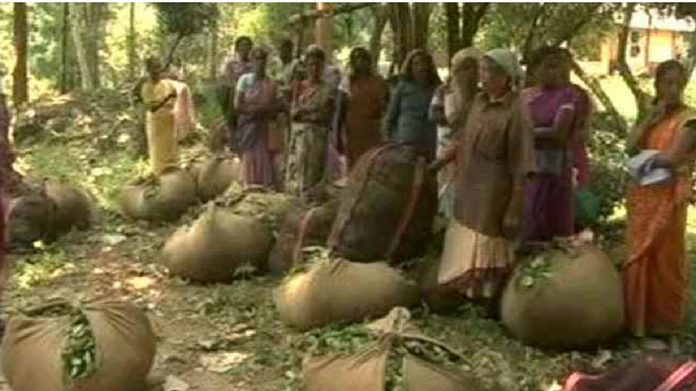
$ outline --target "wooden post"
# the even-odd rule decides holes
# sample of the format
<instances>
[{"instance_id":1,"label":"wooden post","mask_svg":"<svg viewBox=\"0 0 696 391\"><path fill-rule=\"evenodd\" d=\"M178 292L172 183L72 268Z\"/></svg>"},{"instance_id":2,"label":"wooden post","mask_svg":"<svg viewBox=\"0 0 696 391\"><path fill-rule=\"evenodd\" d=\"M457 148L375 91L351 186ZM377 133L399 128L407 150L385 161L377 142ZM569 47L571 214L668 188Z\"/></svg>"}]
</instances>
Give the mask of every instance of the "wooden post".
<instances>
[{"instance_id":1,"label":"wooden post","mask_svg":"<svg viewBox=\"0 0 696 391\"><path fill-rule=\"evenodd\" d=\"M316 43L321 47L328 52L331 52L332 34L332 23L331 12L333 7L333 3L317 3L317 10L325 15L316 20Z\"/></svg>"}]
</instances>

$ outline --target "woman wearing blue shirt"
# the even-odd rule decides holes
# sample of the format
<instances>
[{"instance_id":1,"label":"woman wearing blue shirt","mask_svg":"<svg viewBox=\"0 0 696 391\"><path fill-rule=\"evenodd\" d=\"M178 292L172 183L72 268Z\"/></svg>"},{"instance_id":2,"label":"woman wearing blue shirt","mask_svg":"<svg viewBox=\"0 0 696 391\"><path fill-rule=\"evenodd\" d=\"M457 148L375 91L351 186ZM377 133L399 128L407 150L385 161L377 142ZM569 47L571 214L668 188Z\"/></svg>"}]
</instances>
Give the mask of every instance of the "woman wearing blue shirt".
<instances>
[{"instance_id":1,"label":"woman wearing blue shirt","mask_svg":"<svg viewBox=\"0 0 696 391\"><path fill-rule=\"evenodd\" d=\"M437 138L436 123L429 117L429 107L436 89L441 83L432 56L426 51L422 49L416 49L409 54L404 63L402 70L402 78L399 82L392 96L386 116L386 127L388 139L392 141L407 143L417 146L430 161L434 158Z\"/></svg>"}]
</instances>

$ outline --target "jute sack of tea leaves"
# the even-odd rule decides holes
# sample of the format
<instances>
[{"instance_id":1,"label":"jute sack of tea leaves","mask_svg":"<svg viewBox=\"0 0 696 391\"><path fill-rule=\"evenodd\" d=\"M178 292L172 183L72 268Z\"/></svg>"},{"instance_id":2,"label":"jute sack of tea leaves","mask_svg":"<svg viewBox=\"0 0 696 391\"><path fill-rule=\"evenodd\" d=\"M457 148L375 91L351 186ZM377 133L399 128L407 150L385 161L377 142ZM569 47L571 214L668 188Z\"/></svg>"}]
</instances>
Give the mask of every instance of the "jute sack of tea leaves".
<instances>
[{"instance_id":1,"label":"jute sack of tea leaves","mask_svg":"<svg viewBox=\"0 0 696 391\"><path fill-rule=\"evenodd\" d=\"M33 244L38 241L50 242L56 239L57 235L55 220L57 215L57 207L56 203L52 198L48 196L45 182L44 183L28 186L27 192L12 199L9 204L7 212L8 243L11 249L26 248L33 248Z\"/></svg>"},{"instance_id":2,"label":"jute sack of tea leaves","mask_svg":"<svg viewBox=\"0 0 696 391\"><path fill-rule=\"evenodd\" d=\"M250 217L257 219L263 223L275 233L279 231L282 223L288 214L302 206L301 201L294 197L288 195L267 190L261 187L253 187L243 188L240 184L233 182L222 196L218 197L215 202L218 206L223 207L238 215Z\"/></svg>"},{"instance_id":3,"label":"jute sack of tea leaves","mask_svg":"<svg viewBox=\"0 0 696 391\"><path fill-rule=\"evenodd\" d=\"M211 200L223 194L232 183L240 180L241 171L241 163L239 159L228 156L218 155L209 159L203 163L197 176L198 194L201 201L206 202Z\"/></svg>"},{"instance_id":4,"label":"jute sack of tea leaves","mask_svg":"<svg viewBox=\"0 0 696 391\"><path fill-rule=\"evenodd\" d=\"M320 206L309 208L302 208L288 214L277 237L269 258L269 270L274 275L283 275L302 262L303 254L303 248L314 246L325 246L329 234L338 209L338 200L332 200Z\"/></svg>"},{"instance_id":5,"label":"jute sack of tea leaves","mask_svg":"<svg viewBox=\"0 0 696 391\"><path fill-rule=\"evenodd\" d=\"M237 271L243 267L264 270L273 239L272 235L268 228L255 219L235 214L230 210L219 207L213 203L209 203L204 212L192 225L180 228L167 241L163 251L165 262L171 274L199 282L228 282L233 280Z\"/></svg>"},{"instance_id":6,"label":"jute sack of tea leaves","mask_svg":"<svg viewBox=\"0 0 696 391\"><path fill-rule=\"evenodd\" d=\"M623 328L624 312L621 278L612 262L602 251L589 246L576 248L568 246L554 246L554 248L539 251L527 257L514 272L504 292L502 300L502 321L512 334L528 344L538 346L571 349L589 348L601 343L616 335Z\"/></svg>"},{"instance_id":7,"label":"jute sack of tea leaves","mask_svg":"<svg viewBox=\"0 0 696 391\"><path fill-rule=\"evenodd\" d=\"M426 162L413 147L401 144L387 144L369 151L360 158L351 172L348 183L340 197L341 203L330 235L329 246L341 256L354 261L370 262L387 259L397 261L408 259L417 256L424 251L432 231L432 225L437 207L436 185L434 179L428 172Z\"/></svg>"},{"instance_id":8,"label":"jute sack of tea leaves","mask_svg":"<svg viewBox=\"0 0 696 391\"><path fill-rule=\"evenodd\" d=\"M419 292L416 284L406 279L401 272L389 267L386 263L373 263L369 264L355 263L339 258L332 258L326 251L310 266L308 271L291 276L276 290L274 300L282 322L290 326L303 330L339 322L362 321L367 318L372 318L385 315L395 306L409 307L417 304L419 300Z\"/></svg>"},{"instance_id":9,"label":"jute sack of tea leaves","mask_svg":"<svg viewBox=\"0 0 696 391\"><path fill-rule=\"evenodd\" d=\"M61 233L69 231L74 228L81 230L88 229L91 223L91 212L90 201L87 195L81 189L62 180L58 181L49 181L46 188L48 196L53 199L57 206L55 224L56 230Z\"/></svg>"},{"instance_id":10,"label":"jute sack of tea leaves","mask_svg":"<svg viewBox=\"0 0 696 391\"><path fill-rule=\"evenodd\" d=\"M5 378L14 391L124 391L145 390L146 380L154 360L156 349L156 339L146 314L126 302L108 301L90 301L76 307L61 300L54 300L46 305L32 309L9 319L2 345L2 368Z\"/></svg>"},{"instance_id":11,"label":"jute sack of tea leaves","mask_svg":"<svg viewBox=\"0 0 696 391\"><path fill-rule=\"evenodd\" d=\"M196 185L194 180L186 171L173 168L156 177L152 176L137 179L132 183L124 187L121 194L120 207L123 214L134 219L153 221L174 221L181 217L192 204L196 203Z\"/></svg>"},{"instance_id":12,"label":"jute sack of tea leaves","mask_svg":"<svg viewBox=\"0 0 696 391\"><path fill-rule=\"evenodd\" d=\"M354 327L347 330L331 330L323 334L311 335L312 345L308 348L309 352L303 363L303 378L308 391L469 391L481 391L487 389L486 385L463 370L466 361L464 357L446 345L425 336L409 322L410 314L405 308L394 308L388 316L366 326Z\"/></svg>"}]
</instances>

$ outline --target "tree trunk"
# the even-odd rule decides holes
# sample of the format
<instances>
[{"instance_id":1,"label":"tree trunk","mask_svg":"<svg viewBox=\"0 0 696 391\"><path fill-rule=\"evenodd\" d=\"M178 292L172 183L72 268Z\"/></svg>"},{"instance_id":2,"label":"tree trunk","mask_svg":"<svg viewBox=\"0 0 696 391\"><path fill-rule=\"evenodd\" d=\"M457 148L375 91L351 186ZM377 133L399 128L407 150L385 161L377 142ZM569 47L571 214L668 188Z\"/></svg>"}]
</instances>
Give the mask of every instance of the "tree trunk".
<instances>
[{"instance_id":1,"label":"tree trunk","mask_svg":"<svg viewBox=\"0 0 696 391\"><path fill-rule=\"evenodd\" d=\"M453 3L449 2L444 4L444 6L446 17L447 42L448 58L451 60L455 53L463 47L461 43L460 14L459 3Z\"/></svg>"},{"instance_id":2,"label":"tree trunk","mask_svg":"<svg viewBox=\"0 0 696 391\"><path fill-rule=\"evenodd\" d=\"M14 38L16 61L13 73L13 97L14 105L18 106L28 101L28 66L27 62L28 50L28 32L27 7L27 3L14 3Z\"/></svg>"},{"instance_id":3,"label":"tree trunk","mask_svg":"<svg viewBox=\"0 0 696 391\"><path fill-rule=\"evenodd\" d=\"M614 121L616 127L623 137L628 134L628 126L625 120L619 113L612 101L606 93L600 83L593 77L585 73L579 64L574 59L571 64L573 72L577 75L599 100Z\"/></svg>"},{"instance_id":4,"label":"tree trunk","mask_svg":"<svg viewBox=\"0 0 696 391\"><path fill-rule=\"evenodd\" d=\"M136 34L135 21L135 11L136 3L132 2L129 6L129 30L127 39L128 67L128 72L129 80L135 80L137 76L136 74L137 66L136 39L137 40Z\"/></svg>"},{"instance_id":5,"label":"tree trunk","mask_svg":"<svg viewBox=\"0 0 696 391\"><path fill-rule=\"evenodd\" d=\"M490 3L478 3L480 4L465 3L462 14L462 37L460 43L462 48L474 46L474 39L480 27L481 22L490 7Z\"/></svg>"},{"instance_id":6,"label":"tree trunk","mask_svg":"<svg viewBox=\"0 0 696 391\"><path fill-rule=\"evenodd\" d=\"M94 80L91 74L91 68L89 64L88 55L82 33L84 30L84 21L86 17L85 9L88 5L85 3L70 3L70 23L80 77L81 89L90 90L94 88L93 80Z\"/></svg>"},{"instance_id":7,"label":"tree trunk","mask_svg":"<svg viewBox=\"0 0 696 391\"><path fill-rule=\"evenodd\" d=\"M430 3L412 3L411 15L413 18L413 26L411 30L413 37L412 39L413 45L410 49L419 48L427 48L429 34L430 34L429 24L430 16L432 8Z\"/></svg>"},{"instance_id":8,"label":"tree trunk","mask_svg":"<svg viewBox=\"0 0 696 391\"><path fill-rule=\"evenodd\" d=\"M94 88L100 88L101 84L100 65L101 60L100 55L104 33L104 22L108 4L106 3L87 3L85 8L87 11L87 16L86 20L87 24L85 32L86 46L88 63L90 68L90 74Z\"/></svg>"},{"instance_id":9,"label":"tree trunk","mask_svg":"<svg viewBox=\"0 0 696 391\"><path fill-rule=\"evenodd\" d=\"M62 3L62 18L61 41L61 66L60 89L61 94L66 94L69 90L68 82L69 66L70 66L68 60L70 23L69 22L69 3Z\"/></svg>"},{"instance_id":10,"label":"tree trunk","mask_svg":"<svg viewBox=\"0 0 696 391\"><path fill-rule=\"evenodd\" d=\"M317 11L328 14L320 17L315 21L316 35L316 43L329 53L331 53L332 39L333 28L332 23L332 19L330 14L333 8L333 3L319 2L317 4Z\"/></svg>"},{"instance_id":11,"label":"tree trunk","mask_svg":"<svg viewBox=\"0 0 696 391\"><path fill-rule=\"evenodd\" d=\"M394 48L393 63L398 68L404 61L408 53L413 47L412 31L413 27L409 3L386 3L387 11L394 39Z\"/></svg>"},{"instance_id":12,"label":"tree trunk","mask_svg":"<svg viewBox=\"0 0 696 391\"><path fill-rule=\"evenodd\" d=\"M381 53L382 47L381 43L383 34L388 20L386 11L383 5L378 5L373 7L374 21L373 32L370 39L370 45L369 49L373 56L374 62L375 64L379 64Z\"/></svg>"},{"instance_id":13,"label":"tree trunk","mask_svg":"<svg viewBox=\"0 0 696 391\"><path fill-rule=\"evenodd\" d=\"M217 76L218 68L218 62L217 58L218 54L218 23L216 19L212 23L210 33L209 57L209 73L208 75L211 80L215 80Z\"/></svg>"},{"instance_id":14,"label":"tree trunk","mask_svg":"<svg viewBox=\"0 0 696 391\"><path fill-rule=\"evenodd\" d=\"M635 100L638 113L638 119L642 117L649 107L649 96L640 87L631 70L626 61L626 53L628 45L628 41L630 30L630 25L635 5L632 3L628 3L624 11L624 15L623 26L619 33L619 40L617 58L617 64L620 75L633 94Z\"/></svg>"}]
</instances>

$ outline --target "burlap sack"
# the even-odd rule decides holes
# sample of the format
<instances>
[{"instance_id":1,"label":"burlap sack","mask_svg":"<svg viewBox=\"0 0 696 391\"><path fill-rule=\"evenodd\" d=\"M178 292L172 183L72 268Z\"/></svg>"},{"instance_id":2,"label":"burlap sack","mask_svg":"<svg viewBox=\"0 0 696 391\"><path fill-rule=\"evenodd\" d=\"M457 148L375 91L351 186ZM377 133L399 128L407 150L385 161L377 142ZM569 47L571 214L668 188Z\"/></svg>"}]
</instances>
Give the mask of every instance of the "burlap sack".
<instances>
[{"instance_id":1,"label":"burlap sack","mask_svg":"<svg viewBox=\"0 0 696 391\"><path fill-rule=\"evenodd\" d=\"M55 227L58 232L65 232L70 231L73 227L82 230L88 229L91 222L91 211L89 198L78 188L62 182L51 182L47 182L47 194L56 204L57 208L56 212Z\"/></svg>"},{"instance_id":2,"label":"burlap sack","mask_svg":"<svg viewBox=\"0 0 696 391\"><path fill-rule=\"evenodd\" d=\"M445 345L422 335L410 322L410 313L403 308L394 308L389 315L366 326L376 339L375 343L367 347L361 352L351 355L331 355L324 357L308 356L303 363L303 378L308 391L340 391L371 390L380 391L385 390L387 377L387 360L397 360L400 356L391 356L392 350L406 340L417 340L421 342L438 346L456 356L461 357L461 355ZM485 389L477 379L460 371L448 370L439 365L406 353L401 361L402 391L480 391Z\"/></svg>"},{"instance_id":3,"label":"burlap sack","mask_svg":"<svg viewBox=\"0 0 696 391\"><path fill-rule=\"evenodd\" d=\"M605 341L620 332L624 319L624 310L621 278L610 259L598 249L590 247L583 247L570 251L558 250L551 253L552 264L549 277L536 279L532 286L525 286L521 267L515 271L506 288L502 300L502 320L511 333L530 345L571 349L588 348Z\"/></svg>"},{"instance_id":4,"label":"burlap sack","mask_svg":"<svg viewBox=\"0 0 696 391\"><path fill-rule=\"evenodd\" d=\"M234 279L236 271L243 266L250 266L257 270L264 270L267 257L273 242L272 233L262 224L254 219L237 215L230 211L216 206L211 203L203 214L189 227L182 227L171 236L166 243L163 251L165 262L171 274L195 281L202 282L228 282Z\"/></svg>"},{"instance_id":5,"label":"burlap sack","mask_svg":"<svg viewBox=\"0 0 696 391\"><path fill-rule=\"evenodd\" d=\"M338 201L334 200L317 207L308 209L304 208L291 213L286 217L269 258L269 269L273 275L283 275L302 262L302 249L311 246L324 246L329 234L338 209Z\"/></svg>"},{"instance_id":6,"label":"burlap sack","mask_svg":"<svg viewBox=\"0 0 696 391\"><path fill-rule=\"evenodd\" d=\"M46 192L46 188L42 185L28 193L19 197L15 198L10 201L7 213L8 223L8 244L10 248L33 248L33 244L37 241L41 240L45 242L50 242L56 239L57 235L55 227L55 221L57 213L57 206L54 200L50 198Z\"/></svg>"},{"instance_id":7,"label":"burlap sack","mask_svg":"<svg viewBox=\"0 0 696 391\"><path fill-rule=\"evenodd\" d=\"M341 259L321 259L305 273L296 275L288 279L275 293L275 304L282 322L299 329L308 329L338 322L361 321L367 318L385 315L394 307L411 307L419 302L419 294L417 285L407 279L399 272L382 263L364 264L351 262Z\"/></svg>"},{"instance_id":8,"label":"burlap sack","mask_svg":"<svg viewBox=\"0 0 696 391\"><path fill-rule=\"evenodd\" d=\"M403 376L403 391L462 391L466 390L479 391L486 389L472 376L466 376L461 372L455 372L447 370L442 367L409 354L403 358L402 370Z\"/></svg>"},{"instance_id":9,"label":"burlap sack","mask_svg":"<svg viewBox=\"0 0 696 391\"><path fill-rule=\"evenodd\" d=\"M80 380L69 379L64 375L61 355L71 321L68 316L53 318L36 318L24 316L13 317L9 320L2 344L2 366L4 377L14 391L127 391L144 390L147 376L153 363L156 351L156 339L147 316L141 311L126 302L107 301L86 303L84 312L89 322L97 344L97 371L90 377Z\"/></svg>"},{"instance_id":10,"label":"burlap sack","mask_svg":"<svg viewBox=\"0 0 696 391\"><path fill-rule=\"evenodd\" d=\"M231 183L240 179L241 171L241 162L236 158L230 158L222 156L216 156L204 162L197 177L198 190L199 198L204 202L211 200L223 194L227 189Z\"/></svg>"},{"instance_id":11,"label":"burlap sack","mask_svg":"<svg viewBox=\"0 0 696 391\"><path fill-rule=\"evenodd\" d=\"M375 345L358 354L345 357L339 356L317 357L308 357L303 364L303 375L307 391L384 391L386 362L388 351L388 346L382 345Z\"/></svg>"},{"instance_id":12,"label":"burlap sack","mask_svg":"<svg viewBox=\"0 0 696 391\"><path fill-rule=\"evenodd\" d=\"M329 240L329 247L333 249L340 255L348 259L367 262L386 259L398 261L417 256L424 251L432 230L432 224L437 208L437 187L435 179L427 171L427 164L414 148L399 144L388 144L367 152L358 161L350 174L348 184L341 194L341 204Z\"/></svg>"},{"instance_id":13,"label":"burlap sack","mask_svg":"<svg viewBox=\"0 0 696 391\"><path fill-rule=\"evenodd\" d=\"M260 187L254 187L244 188L237 183L233 183L222 196L216 199L215 203L219 206L223 207L239 215L254 218L262 222L270 229L274 232L278 232L287 215L301 207L303 203L298 199L288 195L267 190Z\"/></svg>"},{"instance_id":14,"label":"burlap sack","mask_svg":"<svg viewBox=\"0 0 696 391\"><path fill-rule=\"evenodd\" d=\"M123 214L134 219L153 221L174 221L181 217L191 205L196 202L196 183L186 171L173 169L165 172L152 182L142 181L127 185L122 191L120 202L120 208Z\"/></svg>"}]
</instances>

